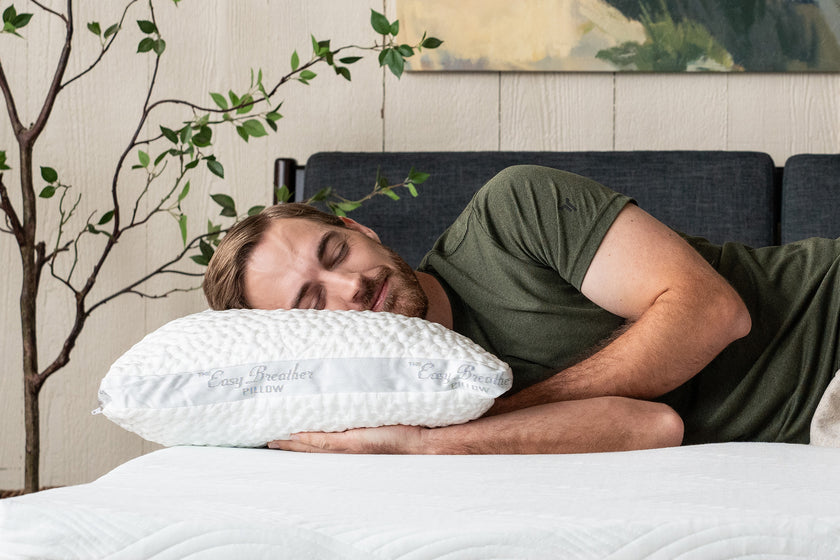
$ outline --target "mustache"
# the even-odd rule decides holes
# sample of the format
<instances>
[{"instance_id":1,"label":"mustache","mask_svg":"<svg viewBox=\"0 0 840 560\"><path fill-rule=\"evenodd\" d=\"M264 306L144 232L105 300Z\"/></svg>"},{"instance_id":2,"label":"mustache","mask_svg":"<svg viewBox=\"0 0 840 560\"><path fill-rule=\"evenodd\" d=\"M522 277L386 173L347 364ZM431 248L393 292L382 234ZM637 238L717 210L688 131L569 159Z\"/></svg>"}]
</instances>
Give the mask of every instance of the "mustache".
<instances>
[{"instance_id":1,"label":"mustache","mask_svg":"<svg viewBox=\"0 0 840 560\"><path fill-rule=\"evenodd\" d=\"M360 301L364 309L370 309L374 301L373 301L378 289L390 275L390 271L383 267L373 278L367 277L363 277L360 297Z\"/></svg>"}]
</instances>

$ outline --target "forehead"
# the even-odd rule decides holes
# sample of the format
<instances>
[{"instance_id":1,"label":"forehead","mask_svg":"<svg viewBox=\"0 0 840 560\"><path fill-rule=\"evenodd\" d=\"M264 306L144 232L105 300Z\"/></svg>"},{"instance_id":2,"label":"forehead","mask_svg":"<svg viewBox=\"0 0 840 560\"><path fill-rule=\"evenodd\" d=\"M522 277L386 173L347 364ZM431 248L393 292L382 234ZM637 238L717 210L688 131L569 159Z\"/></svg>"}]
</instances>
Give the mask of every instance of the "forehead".
<instances>
[{"instance_id":1,"label":"forehead","mask_svg":"<svg viewBox=\"0 0 840 560\"><path fill-rule=\"evenodd\" d=\"M316 265L319 247L329 232L342 233L344 229L300 218L285 218L273 222L264 232L259 242L254 248L245 267L244 285L246 298L252 307L267 309L289 308L297 288L306 278L312 267Z\"/></svg>"}]
</instances>

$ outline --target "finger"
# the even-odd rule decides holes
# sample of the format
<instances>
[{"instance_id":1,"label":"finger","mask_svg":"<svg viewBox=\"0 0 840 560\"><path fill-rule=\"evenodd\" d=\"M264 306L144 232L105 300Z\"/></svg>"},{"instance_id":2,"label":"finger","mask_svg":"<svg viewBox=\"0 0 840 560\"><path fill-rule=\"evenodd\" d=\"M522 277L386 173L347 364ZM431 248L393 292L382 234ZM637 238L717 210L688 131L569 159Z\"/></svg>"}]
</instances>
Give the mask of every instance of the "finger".
<instances>
[{"instance_id":1,"label":"finger","mask_svg":"<svg viewBox=\"0 0 840 560\"><path fill-rule=\"evenodd\" d=\"M310 452L333 453L344 451L338 444L342 433L316 433L305 433L293 434L289 440L279 440L273 441L268 444L270 448L290 451L303 452Z\"/></svg>"}]
</instances>

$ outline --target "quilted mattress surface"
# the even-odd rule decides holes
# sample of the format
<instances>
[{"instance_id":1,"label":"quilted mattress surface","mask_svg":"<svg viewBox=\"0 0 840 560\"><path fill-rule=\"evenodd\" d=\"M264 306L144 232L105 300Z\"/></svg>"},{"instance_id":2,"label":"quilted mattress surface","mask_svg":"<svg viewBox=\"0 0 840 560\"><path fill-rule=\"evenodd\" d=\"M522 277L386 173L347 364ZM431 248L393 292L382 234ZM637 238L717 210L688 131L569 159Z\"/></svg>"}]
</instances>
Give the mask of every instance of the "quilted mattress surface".
<instances>
[{"instance_id":1,"label":"quilted mattress surface","mask_svg":"<svg viewBox=\"0 0 840 560\"><path fill-rule=\"evenodd\" d=\"M138 558L169 559L196 558L487 559L599 558L626 559L840 558L840 450L785 444L732 443L624 453L556 456L359 456L300 454L262 449L173 447L132 460L92 483L0 501L0 558Z\"/></svg>"}]
</instances>

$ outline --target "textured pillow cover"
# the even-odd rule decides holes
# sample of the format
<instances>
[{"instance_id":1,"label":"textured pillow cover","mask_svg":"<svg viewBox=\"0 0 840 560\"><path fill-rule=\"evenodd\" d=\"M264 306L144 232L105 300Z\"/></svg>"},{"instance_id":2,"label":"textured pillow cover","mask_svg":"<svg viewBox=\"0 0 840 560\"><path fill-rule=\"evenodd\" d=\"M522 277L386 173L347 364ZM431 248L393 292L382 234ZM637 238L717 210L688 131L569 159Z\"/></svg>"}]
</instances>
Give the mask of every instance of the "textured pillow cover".
<instances>
[{"instance_id":1,"label":"textured pillow cover","mask_svg":"<svg viewBox=\"0 0 840 560\"><path fill-rule=\"evenodd\" d=\"M172 321L148 335L115 362L100 384L98 411L122 427L163 445L201 445L257 447L302 431L341 431L352 428L400 424L434 427L466 422L483 414L512 384L509 366L468 339L433 322L382 312L298 310L230 310L201 312Z\"/></svg>"}]
</instances>

